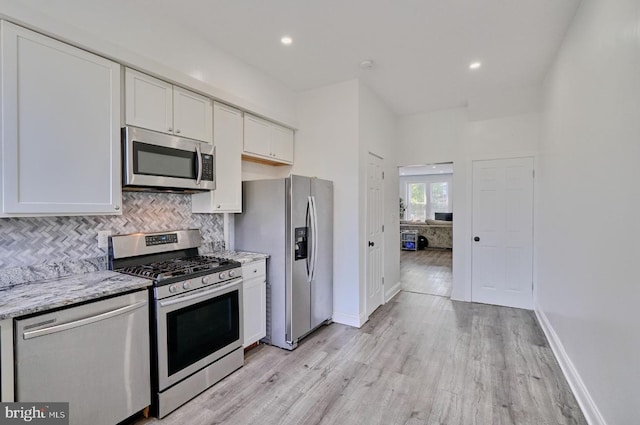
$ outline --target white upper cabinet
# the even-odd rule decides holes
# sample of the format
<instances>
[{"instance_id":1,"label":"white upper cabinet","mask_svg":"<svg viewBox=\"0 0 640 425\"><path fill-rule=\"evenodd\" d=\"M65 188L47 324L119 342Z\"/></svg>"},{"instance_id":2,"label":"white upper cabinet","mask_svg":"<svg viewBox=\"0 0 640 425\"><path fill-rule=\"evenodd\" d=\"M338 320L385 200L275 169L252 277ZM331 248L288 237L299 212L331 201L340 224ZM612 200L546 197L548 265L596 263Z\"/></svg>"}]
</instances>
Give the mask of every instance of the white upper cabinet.
<instances>
[{"instance_id":1,"label":"white upper cabinet","mask_svg":"<svg viewBox=\"0 0 640 425\"><path fill-rule=\"evenodd\" d=\"M293 150L294 132L290 129L273 124L271 132L271 150L274 157L287 163L293 163Z\"/></svg>"},{"instance_id":2,"label":"white upper cabinet","mask_svg":"<svg viewBox=\"0 0 640 425\"><path fill-rule=\"evenodd\" d=\"M125 93L126 103L125 116L126 124L212 143L213 134L212 129L212 102L209 98L131 69L127 68L125 72Z\"/></svg>"},{"instance_id":3,"label":"white upper cabinet","mask_svg":"<svg viewBox=\"0 0 640 425\"><path fill-rule=\"evenodd\" d=\"M241 111L215 102L213 109L213 124L214 142L216 151L215 159L216 190L192 195L192 212L197 213L214 213L218 212L235 213L242 212L241 160L243 136L243 115Z\"/></svg>"},{"instance_id":4,"label":"white upper cabinet","mask_svg":"<svg viewBox=\"0 0 640 425\"><path fill-rule=\"evenodd\" d=\"M125 72L125 112L127 124L167 133L173 133L173 86L166 82L127 68Z\"/></svg>"},{"instance_id":5,"label":"white upper cabinet","mask_svg":"<svg viewBox=\"0 0 640 425\"><path fill-rule=\"evenodd\" d=\"M209 142L213 142L212 137L212 101L204 96L191 92L180 87L174 86L173 90L174 110L174 133L180 136Z\"/></svg>"},{"instance_id":6,"label":"white upper cabinet","mask_svg":"<svg viewBox=\"0 0 640 425\"><path fill-rule=\"evenodd\" d=\"M7 22L1 21L1 45L2 77L1 81L2 155L0 160L1 184L1 216L9 216L89 214L121 214L120 127L120 65L77 48Z\"/></svg>"},{"instance_id":7,"label":"white upper cabinet","mask_svg":"<svg viewBox=\"0 0 640 425\"><path fill-rule=\"evenodd\" d=\"M245 159L274 164L293 164L294 134L293 130L278 125L254 116L245 113L244 118L244 141L243 154Z\"/></svg>"},{"instance_id":8,"label":"white upper cabinet","mask_svg":"<svg viewBox=\"0 0 640 425\"><path fill-rule=\"evenodd\" d=\"M271 127L269 122L247 114L245 114L244 121L244 153L267 157L271 157L270 144L270 137Z\"/></svg>"}]
</instances>

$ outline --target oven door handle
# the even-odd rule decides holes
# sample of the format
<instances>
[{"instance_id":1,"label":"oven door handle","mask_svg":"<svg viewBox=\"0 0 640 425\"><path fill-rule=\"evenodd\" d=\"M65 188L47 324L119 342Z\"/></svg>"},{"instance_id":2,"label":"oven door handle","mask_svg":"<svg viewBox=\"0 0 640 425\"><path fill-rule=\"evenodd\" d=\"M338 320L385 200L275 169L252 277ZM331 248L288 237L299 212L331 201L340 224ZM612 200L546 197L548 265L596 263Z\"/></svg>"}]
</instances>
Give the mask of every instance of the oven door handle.
<instances>
[{"instance_id":1,"label":"oven door handle","mask_svg":"<svg viewBox=\"0 0 640 425\"><path fill-rule=\"evenodd\" d=\"M182 296L177 298L172 298L167 300L163 300L159 302L160 307L167 307L182 303L199 299L207 297L211 295L225 290L241 282L242 282L242 278L238 278L222 286L199 292L189 295Z\"/></svg>"}]
</instances>

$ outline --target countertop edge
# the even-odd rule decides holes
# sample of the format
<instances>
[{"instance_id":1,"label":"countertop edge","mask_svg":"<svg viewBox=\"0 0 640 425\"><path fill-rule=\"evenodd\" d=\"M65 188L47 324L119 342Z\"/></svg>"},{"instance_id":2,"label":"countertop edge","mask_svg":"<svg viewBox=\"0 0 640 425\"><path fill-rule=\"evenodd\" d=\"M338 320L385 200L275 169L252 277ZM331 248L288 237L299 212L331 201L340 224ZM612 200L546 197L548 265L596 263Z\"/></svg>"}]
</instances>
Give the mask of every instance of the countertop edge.
<instances>
[{"instance_id":1,"label":"countertop edge","mask_svg":"<svg viewBox=\"0 0 640 425\"><path fill-rule=\"evenodd\" d=\"M235 260L239 262L243 265L256 261L268 259L271 256L268 254L243 251L215 251L208 254L213 256L228 259Z\"/></svg>"},{"instance_id":2,"label":"countertop edge","mask_svg":"<svg viewBox=\"0 0 640 425\"><path fill-rule=\"evenodd\" d=\"M0 290L1 299L0 304L0 320L14 319L19 317L66 307L85 302L97 300L115 295L133 291L146 289L152 285L152 280L127 275L111 271L97 271L60 278L20 284Z\"/></svg>"}]
</instances>

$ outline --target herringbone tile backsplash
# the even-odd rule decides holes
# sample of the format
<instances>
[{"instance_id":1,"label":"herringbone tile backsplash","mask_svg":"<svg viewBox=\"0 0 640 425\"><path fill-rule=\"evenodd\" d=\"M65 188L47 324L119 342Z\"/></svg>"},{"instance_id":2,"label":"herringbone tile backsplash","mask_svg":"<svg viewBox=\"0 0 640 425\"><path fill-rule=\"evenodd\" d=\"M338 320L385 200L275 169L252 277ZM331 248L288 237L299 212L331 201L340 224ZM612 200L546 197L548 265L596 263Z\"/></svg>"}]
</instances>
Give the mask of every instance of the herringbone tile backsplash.
<instances>
[{"instance_id":1,"label":"herringbone tile backsplash","mask_svg":"<svg viewBox=\"0 0 640 425\"><path fill-rule=\"evenodd\" d=\"M97 247L97 231L102 230L111 230L113 234L162 231L193 228L200 228L204 243L224 250L222 214L191 214L191 195L156 193L123 192L123 214L119 216L85 216L63 217L11 218L0 218L0 269L27 266L55 261L60 262L106 256L105 251Z\"/></svg>"}]
</instances>

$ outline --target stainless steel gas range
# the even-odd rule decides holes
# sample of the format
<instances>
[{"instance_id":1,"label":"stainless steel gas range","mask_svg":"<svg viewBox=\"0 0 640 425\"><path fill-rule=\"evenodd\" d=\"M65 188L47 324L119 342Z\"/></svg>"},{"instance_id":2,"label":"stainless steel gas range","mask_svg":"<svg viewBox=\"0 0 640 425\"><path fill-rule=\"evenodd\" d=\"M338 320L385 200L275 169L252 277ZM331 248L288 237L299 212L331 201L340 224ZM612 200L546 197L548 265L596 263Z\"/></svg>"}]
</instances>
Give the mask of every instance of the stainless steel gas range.
<instances>
[{"instance_id":1,"label":"stainless steel gas range","mask_svg":"<svg viewBox=\"0 0 640 425\"><path fill-rule=\"evenodd\" d=\"M243 365L244 359L242 344L243 339L242 280L240 263L230 260L198 255L201 238L199 230L193 229L158 233L138 233L111 237L109 247L110 268L115 271L152 279L151 302L152 378L153 414L161 418Z\"/></svg>"}]
</instances>

